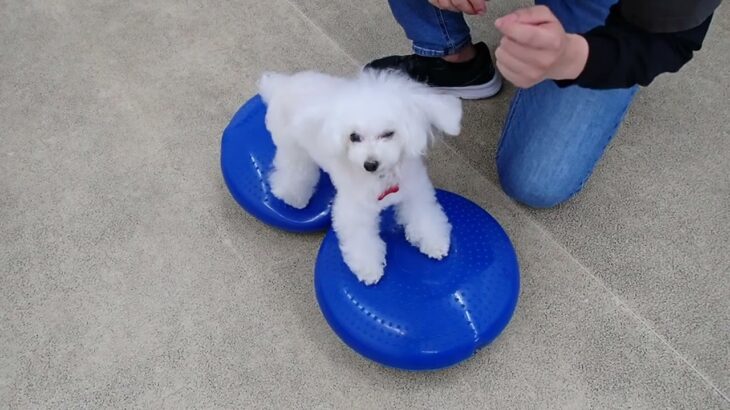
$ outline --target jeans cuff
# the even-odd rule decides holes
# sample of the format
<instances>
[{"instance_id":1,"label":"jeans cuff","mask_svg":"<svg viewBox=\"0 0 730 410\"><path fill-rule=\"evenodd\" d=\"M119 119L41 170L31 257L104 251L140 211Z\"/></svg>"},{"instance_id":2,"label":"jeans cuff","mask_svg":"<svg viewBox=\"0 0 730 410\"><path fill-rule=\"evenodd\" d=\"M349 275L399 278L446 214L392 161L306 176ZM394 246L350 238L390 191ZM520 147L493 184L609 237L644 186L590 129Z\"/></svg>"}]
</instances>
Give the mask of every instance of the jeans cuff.
<instances>
[{"instance_id":1,"label":"jeans cuff","mask_svg":"<svg viewBox=\"0 0 730 410\"><path fill-rule=\"evenodd\" d=\"M468 36L461 41L453 46L448 46L439 48L432 44L419 44L414 41L412 48L415 54L420 56L427 57L441 57L452 54L456 53L466 46L471 43L471 38L472 37Z\"/></svg>"}]
</instances>

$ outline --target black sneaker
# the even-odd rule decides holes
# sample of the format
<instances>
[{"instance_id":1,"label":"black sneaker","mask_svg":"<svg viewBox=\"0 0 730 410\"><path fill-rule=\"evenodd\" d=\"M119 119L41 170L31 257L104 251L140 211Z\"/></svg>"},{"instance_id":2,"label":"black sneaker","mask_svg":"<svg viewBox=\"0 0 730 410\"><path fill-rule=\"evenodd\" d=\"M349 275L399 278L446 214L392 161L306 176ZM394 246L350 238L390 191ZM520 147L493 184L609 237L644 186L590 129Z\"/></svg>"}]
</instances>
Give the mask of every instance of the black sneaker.
<instances>
[{"instance_id":1,"label":"black sneaker","mask_svg":"<svg viewBox=\"0 0 730 410\"><path fill-rule=\"evenodd\" d=\"M438 57L425 57L416 55L398 56L389 56L375 60L365 66L366 68L377 69L393 69L403 71L415 80L464 99L482 99L491 97L497 94L502 86L502 80L500 75L493 65L489 49L484 42L475 44L476 54L472 60L462 63L450 63Z\"/></svg>"}]
</instances>

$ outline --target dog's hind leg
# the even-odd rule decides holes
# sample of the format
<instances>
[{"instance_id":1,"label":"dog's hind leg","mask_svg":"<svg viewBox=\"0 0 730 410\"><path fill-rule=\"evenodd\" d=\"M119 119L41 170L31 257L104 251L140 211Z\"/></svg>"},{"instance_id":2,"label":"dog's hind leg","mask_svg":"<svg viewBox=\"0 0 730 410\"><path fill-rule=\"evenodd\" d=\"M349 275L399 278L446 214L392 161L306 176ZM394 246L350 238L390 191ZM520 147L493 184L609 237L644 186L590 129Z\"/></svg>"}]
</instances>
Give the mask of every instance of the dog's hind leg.
<instances>
[{"instance_id":1,"label":"dog's hind leg","mask_svg":"<svg viewBox=\"0 0 730 410\"><path fill-rule=\"evenodd\" d=\"M320 169L311 159L307 152L294 144L280 144L277 148L273 163L274 168L269 177L272 194L294 208L301 209L306 207L312 197L320 177Z\"/></svg>"}]
</instances>

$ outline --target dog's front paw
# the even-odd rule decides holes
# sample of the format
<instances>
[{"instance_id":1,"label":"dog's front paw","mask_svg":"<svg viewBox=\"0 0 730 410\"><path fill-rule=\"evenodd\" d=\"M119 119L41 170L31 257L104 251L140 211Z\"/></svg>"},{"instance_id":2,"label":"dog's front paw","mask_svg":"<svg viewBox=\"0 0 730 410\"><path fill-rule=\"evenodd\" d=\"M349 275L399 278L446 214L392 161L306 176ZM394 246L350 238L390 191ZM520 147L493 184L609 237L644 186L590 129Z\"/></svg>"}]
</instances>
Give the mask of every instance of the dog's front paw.
<instances>
[{"instance_id":1,"label":"dog's front paw","mask_svg":"<svg viewBox=\"0 0 730 410\"><path fill-rule=\"evenodd\" d=\"M384 274L384 265L376 263L372 263L367 266L356 267L351 269L360 282L364 283L366 285L372 285L378 283Z\"/></svg>"},{"instance_id":2,"label":"dog's front paw","mask_svg":"<svg viewBox=\"0 0 730 410\"><path fill-rule=\"evenodd\" d=\"M433 259L440 260L447 256L449 252L450 246L450 237L447 235L442 237L436 237L426 238L422 240L420 244L419 249L422 253Z\"/></svg>"},{"instance_id":3,"label":"dog's front paw","mask_svg":"<svg viewBox=\"0 0 730 410\"><path fill-rule=\"evenodd\" d=\"M440 260L448 255L450 247L450 240L451 226L447 222L442 224L436 224L432 226L416 225L412 224L406 227L405 231L407 240L414 246L418 248L422 253L433 259Z\"/></svg>"},{"instance_id":4,"label":"dog's front paw","mask_svg":"<svg viewBox=\"0 0 730 410\"><path fill-rule=\"evenodd\" d=\"M376 284L382 277L384 273L385 261L385 244L381 241L375 244L369 249L359 249L352 253L346 254L345 261L350 269L360 281L367 285Z\"/></svg>"}]
</instances>

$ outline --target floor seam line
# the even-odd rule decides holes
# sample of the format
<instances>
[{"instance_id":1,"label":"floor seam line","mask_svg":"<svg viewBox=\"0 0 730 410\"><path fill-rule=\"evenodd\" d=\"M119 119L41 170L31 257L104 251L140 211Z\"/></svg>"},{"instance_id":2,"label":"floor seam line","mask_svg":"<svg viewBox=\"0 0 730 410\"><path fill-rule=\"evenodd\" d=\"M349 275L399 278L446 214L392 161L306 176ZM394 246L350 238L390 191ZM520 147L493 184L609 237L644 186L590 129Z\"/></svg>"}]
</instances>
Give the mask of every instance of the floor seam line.
<instances>
[{"instance_id":1,"label":"floor seam line","mask_svg":"<svg viewBox=\"0 0 730 410\"><path fill-rule=\"evenodd\" d=\"M647 329L655 337L696 374L704 382L725 400L730 403L730 398L702 372L694 365L665 338L654 329L649 321L634 310L599 277L593 273L590 269L569 251L561 242L556 239L554 235L525 211L518 206L511 206L518 212L527 219L544 235L559 247L560 251L564 252L571 260L578 264L583 273L594 280L614 299L618 306L628 311L631 316ZM487 184L493 188L502 195L506 196L501 189L493 182L479 172L473 164L469 161L450 144L444 141L449 150L460 159L475 172L486 180Z\"/></svg>"},{"instance_id":2,"label":"floor seam line","mask_svg":"<svg viewBox=\"0 0 730 410\"><path fill-rule=\"evenodd\" d=\"M291 0L284 0L293 8L294 8L303 19L311 25L332 44L353 63L356 67L361 65L360 61L356 59L353 55L343 48L341 44L338 42L331 36L318 24L307 15L301 8L297 6L295 2Z\"/></svg>"}]
</instances>

